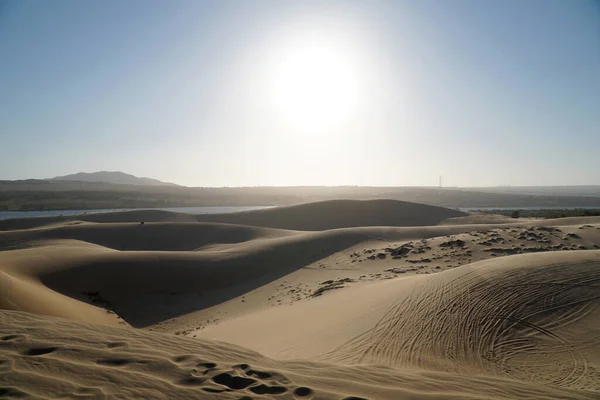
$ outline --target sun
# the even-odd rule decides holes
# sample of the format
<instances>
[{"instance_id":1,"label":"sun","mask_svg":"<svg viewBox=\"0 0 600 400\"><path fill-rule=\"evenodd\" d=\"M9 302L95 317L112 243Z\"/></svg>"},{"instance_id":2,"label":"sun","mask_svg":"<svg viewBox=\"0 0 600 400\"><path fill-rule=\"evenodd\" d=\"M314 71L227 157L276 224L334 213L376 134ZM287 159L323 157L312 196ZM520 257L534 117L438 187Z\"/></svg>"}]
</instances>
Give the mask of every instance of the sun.
<instances>
[{"instance_id":1,"label":"sun","mask_svg":"<svg viewBox=\"0 0 600 400\"><path fill-rule=\"evenodd\" d=\"M307 134L324 132L341 125L350 119L358 106L360 81L356 63L343 44L330 41L325 37L308 37L287 44L277 55L271 74L269 92L274 111L279 119L296 130Z\"/></svg>"}]
</instances>

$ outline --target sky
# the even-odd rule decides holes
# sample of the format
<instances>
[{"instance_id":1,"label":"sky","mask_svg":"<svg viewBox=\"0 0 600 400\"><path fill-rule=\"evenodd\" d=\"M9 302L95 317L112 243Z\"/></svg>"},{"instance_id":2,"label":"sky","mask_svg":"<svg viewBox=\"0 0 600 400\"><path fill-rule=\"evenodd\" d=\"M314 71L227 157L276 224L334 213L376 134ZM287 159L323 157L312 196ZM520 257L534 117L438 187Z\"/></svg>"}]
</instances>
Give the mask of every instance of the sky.
<instances>
[{"instance_id":1,"label":"sky","mask_svg":"<svg viewBox=\"0 0 600 400\"><path fill-rule=\"evenodd\" d=\"M534 0L292 1L280 0L158 1L0 0L0 180L54 177L79 172L120 171L190 186L284 186L307 185L437 186L440 174L445 186L568 185L600 184L600 2L596 0Z\"/></svg>"}]
</instances>

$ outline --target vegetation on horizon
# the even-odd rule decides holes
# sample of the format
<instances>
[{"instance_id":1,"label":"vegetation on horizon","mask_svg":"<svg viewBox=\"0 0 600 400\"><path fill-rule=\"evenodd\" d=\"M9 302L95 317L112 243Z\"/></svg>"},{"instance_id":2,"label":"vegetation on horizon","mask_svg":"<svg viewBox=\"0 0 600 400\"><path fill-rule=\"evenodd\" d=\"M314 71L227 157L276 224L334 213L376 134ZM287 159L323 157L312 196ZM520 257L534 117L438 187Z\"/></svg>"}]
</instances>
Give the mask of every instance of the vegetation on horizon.
<instances>
[{"instance_id":1,"label":"vegetation on horizon","mask_svg":"<svg viewBox=\"0 0 600 400\"><path fill-rule=\"evenodd\" d=\"M569 217L590 216L600 216L600 207L596 209L525 209L515 210L511 209L501 210L480 210L485 213L502 215L514 218L524 217L527 218L543 218L548 219Z\"/></svg>"}]
</instances>

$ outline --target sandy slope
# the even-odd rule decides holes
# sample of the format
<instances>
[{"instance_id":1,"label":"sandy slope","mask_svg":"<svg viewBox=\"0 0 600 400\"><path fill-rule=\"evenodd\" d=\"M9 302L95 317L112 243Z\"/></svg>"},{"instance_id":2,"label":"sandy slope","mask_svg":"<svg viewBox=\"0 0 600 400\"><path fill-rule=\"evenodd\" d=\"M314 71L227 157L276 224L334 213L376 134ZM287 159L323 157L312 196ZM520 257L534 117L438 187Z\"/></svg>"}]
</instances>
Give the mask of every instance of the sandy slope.
<instances>
[{"instance_id":1,"label":"sandy slope","mask_svg":"<svg viewBox=\"0 0 600 400\"><path fill-rule=\"evenodd\" d=\"M593 393L554 388L513 379L467 374L458 374L412 369L395 369L374 365L360 365L350 366L310 361L276 361L249 350L220 342L185 338L137 330L93 325L18 312L0 311L0 397L4 398L185 399L209 398L214 399L348 399L511 399L593 399L598 397Z\"/></svg>"},{"instance_id":2,"label":"sandy slope","mask_svg":"<svg viewBox=\"0 0 600 400\"><path fill-rule=\"evenodd\" d=\"M17 249L36 240L61 239L73 239L95 244L117 250L179 251L189 251L198 250L215 244L238 243L261 238L272 238L288 236L294 232L264 228L236 225L204 223L159 222L155 223L93 223L77 221L68 222L21 230L15 230L0 232L0 248L9 249Z\"/></svg>"},{"instance_id":3,"label":"sandy slope","mask_svg":"<svg viewBox=\"0 0 600 400\"><path fill-rule=\"evenodd\" d=\"M430 214L406 227L352 227L365 221L365 216L345 215L342 229L320 230L319 219L308 213L304 219L312 224L309 232L217 223L199 223L184 214L143 212L144 225L131 213L89 215L96 220L13 221L10 230L0 232L0 308L0 335L0 398L25 392L37 396L46 389L55 397L94 397L183 398L221 389L223 398L270 398L276 395L262 386L278 387L279 398L308 398L341 399L351 395L366 398L597 398L600 388L600 310L598 304L600 273L600 218L502 221L470 217L445 218L446 225L428 226ZM273 377L233 365L247 363ZM280 217L266 214L263 225L272 225ZM229 348L213 339L243 346ZM331 203L319 203L317 209L327 210ZM203 367L202 363L217 363L216 369ZM367 202L354 202L353 206L364 207Z\"/></svg>"},{"instance_id":4,"label":"sandy slope","mask_svg":"<svg viewBox=\"0 0 600 400\"><path fill-rule=\"evenodd\" d=\"M167 211L149 210L138 210L136 211L125 211L105 213L92 213L79 215L65 216L41 217L31 217L14 219L0 220L0 231L7 230L18 230L63 223L71 221L100 222L104 223L115 222L123 223L132 222L196 222L195 216L183 213L176 213Z\"/></svg>"},{"instance_id":5,"label":"sandy slope","mask_svg":"<svg viewBox=\"0 0 600 400\"><path fill-rule=\"evenodd\" d=\"M369 363L443 371L511 376L526 380L560 386L600 390L600 258L600 250L521 255L479 262L431 276L423 276L383 281L351 288L287 307L278 307L234 319L199 331L198 337L215 338L248 347L277 358L296 359L301 358L323 360L346 364Z\"/></svg>"},{"instance_id":6,"label":"sandy slope","mask_svg":"<svg viewBox=\"0 0 600 400\"><path fill-rule=\"evenodd\" d=\"M410 226L435 225L448 218L465 216L466 213L445 208L414 203L391 200L333 200L321 202L308 203L291 206L227 214L205 214L196 216L197 221L228 223L284 229L301 230L320 230L364 226Z\"/></svg>"}]
</instances>

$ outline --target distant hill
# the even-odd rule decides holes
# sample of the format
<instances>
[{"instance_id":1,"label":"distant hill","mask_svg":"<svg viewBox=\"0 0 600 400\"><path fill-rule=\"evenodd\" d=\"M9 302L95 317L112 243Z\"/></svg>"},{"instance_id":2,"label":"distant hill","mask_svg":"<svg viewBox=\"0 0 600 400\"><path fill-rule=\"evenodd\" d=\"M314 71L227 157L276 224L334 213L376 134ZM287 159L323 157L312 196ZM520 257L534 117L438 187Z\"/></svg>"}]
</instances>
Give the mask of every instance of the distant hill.
<instances>
[{"instance_id":1,"label":"distant hill","mask_svg":"<svg viewBox=\"0 0 600 400\"><path fill-rule=\"evenodd\" d=\"M50 180L57 181L97 182L127 185L152 186L178 186L176 184L165 182L150 178L144 177L136 177L136 176L118 171L98 171L100 172L86 173L84 172L51 178Z\"/></svg>"}]
</instances>

